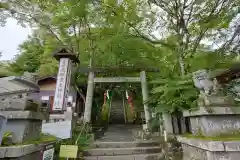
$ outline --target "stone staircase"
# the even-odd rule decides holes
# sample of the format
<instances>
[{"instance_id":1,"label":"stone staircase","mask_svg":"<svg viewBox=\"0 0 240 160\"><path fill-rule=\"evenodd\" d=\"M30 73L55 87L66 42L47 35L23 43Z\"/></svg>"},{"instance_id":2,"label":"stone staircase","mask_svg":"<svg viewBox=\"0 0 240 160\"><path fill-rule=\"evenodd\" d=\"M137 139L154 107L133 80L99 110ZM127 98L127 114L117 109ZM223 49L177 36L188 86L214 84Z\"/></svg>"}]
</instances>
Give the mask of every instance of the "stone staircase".
<instances>
[{"instance_id":1,"label":"stone staircase","mask_svg":"<svg viewBox=\"0 0 240 160\"><path fill-rule=\"evenodd\" d=\"M142 126L132 125L110 125L108 128L107 132L105 133L103 137L93 143L89 148L90 149L85 150L83 154L85 160L158 160L158 158L161 154L162 148L161 150L160 144L159 142L150 140L148 141L135 141L133 137L133 132L137 131L137 130L141 129Z\"/></svg>"},{"instance_id":2,"label":"stone staircase","mask_svg":"<svg viewBox=\"0 0 240 160\"><path fill-rule=\"evenodd\" d=\"M110 112L110 124L124 124L125 122L125 115L123 106L122 101L114 100L116 101L112 101L112 104Z\"/></svg>"},{"instance_id":3,"label":"stone staircase","mask_svg":"<svg viewBox=\"0 0 240 160\"><path fill-rule=\"evenodd\" d=\"M134 142L96 142L91 145L91 149L85 150L84 155L84 160L158 160L158 158L161 154L161 148L159 142L149 141L136 142L132 141Z\"/></svg>"}]
</instances>

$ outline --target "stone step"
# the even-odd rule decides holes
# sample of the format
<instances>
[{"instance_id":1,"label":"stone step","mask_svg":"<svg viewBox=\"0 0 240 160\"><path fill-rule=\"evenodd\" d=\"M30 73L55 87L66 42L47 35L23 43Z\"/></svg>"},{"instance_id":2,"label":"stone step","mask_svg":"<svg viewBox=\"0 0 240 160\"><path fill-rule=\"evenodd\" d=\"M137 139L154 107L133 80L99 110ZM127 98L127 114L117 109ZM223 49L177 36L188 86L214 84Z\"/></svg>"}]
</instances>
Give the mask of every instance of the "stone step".
<instances>
[{"instance_id":1,"label":"stone step","mask_svg":"<svg viewBox=\"0 0 240 160\"><path fill-rule=\"evenodd\" d=\"M106 156L123 155L134 155L139 154L156 153L160 153L161 151L161 147L159 146L155 146L157 147L140 147L122 148L99 148L89 149L84 151L84 156Z\"/></svg>"},{"instance_id":2,"label":"stone step","mask_svg":"<svg viewBox=\"0 0 240 160\"><path fill-rule=\"evenodd\" d=\"M112 107L111 110L116 109L123 110L125 108L117 107Z\"/></svg>"},{"instance_id":3,"label":"stone step","mask_svg":"<svg viewBox=\"0 0 240 160\"><path fill-rule=\"evenodd\" d=\"M130 155L114 156L98 156L84 157L84 160L159 160L159 158L163 156L162 155L161 153L156 153L152 154L144 154Z\"/></svg>"},{"instance_id":4,"label":"stone step","mask_svg":"<svg viewBox=\"0 0 240 160\"><path fill-rule=\"evenodd\" d=\"M121 110L115 110L111 111L111 113L123 113L125 111Z\"/></svg>"},{"instance_id":5,"label":"stone step","mask_svg":"<svg viewBox=\"0 0 240 160\"><path fill-rule=\"evenodd\" d=\"M115 115L117 116L110 116L110 119L125 119L123 115L122 116L118 115L120 116Z\"/></svg>"},{"instance_id":6,"label":"stone step","mask_svg":"<svg viewBox=\"0 0 240 160\"><path fill-rule=\"evenodd\" d=\"M110 117L114 118L117 117L121 117L122 118L123 117L124 119L124 115L122 114L115 114L113 115L112 113Z\"/></svg>"},{"instance_id":7,"label":"stone step","mask_svg":"<svg viewBox=\"0 0 240 160\"><path fill-rule=\"evenodd\" d=\"M124 116L124 114L111 114L111 116Z\"/></svg>"},{"instance_id":8,"label":"stone step","mask_svg":"<svg viewBox=\"0 0 240 160\"><path fill-rule=\"evenodd\" d=\"M123 113L119 113L115 112L116 113L111 113L111 116L116 115L125 115Z\"/></svg>"},{"instance_id":9,"label":"stone step","mask_svg":"<svg viewBox=\"0 0 240 160\"><path fill-rule=\"evenodd\" d=\"M111 113L111 115L125 115L123 113L119 113L115 112L116 113Z\"/></svg>"},{"instance_id":10,"label":"stone step","mask_svg":"<svg viewBox=\"0 0 240 160\"><path fill-rule=\"evenodd\" d=\"M131 142L127 141L129 142L96 142L92 144L91 143L91 148L123 148L127 147L125 148L138 147L145 147L156 146L160 146L160 143L156 141L147 141L135 142Z\"/></svg>"},{"instance_id":11,"label":"stone step","mask_svg":"<svg viewBox=\"0 0 240 160\"><path fill-rule=\"evenodd\" d=\"M116 114L124 115L124 113L122 112L111 112L111 115Z\"/></svg>"},{"instance_id":12,"label":"stone step","mask_svg":"<svg viewBox=\"0 0 240 160\"><path fill-rule=\"evenodd\" d=\"M111 113L114 112L119 112L123 113L125 111L123 110L112 110Z\"/></svg>"}]
</instances>

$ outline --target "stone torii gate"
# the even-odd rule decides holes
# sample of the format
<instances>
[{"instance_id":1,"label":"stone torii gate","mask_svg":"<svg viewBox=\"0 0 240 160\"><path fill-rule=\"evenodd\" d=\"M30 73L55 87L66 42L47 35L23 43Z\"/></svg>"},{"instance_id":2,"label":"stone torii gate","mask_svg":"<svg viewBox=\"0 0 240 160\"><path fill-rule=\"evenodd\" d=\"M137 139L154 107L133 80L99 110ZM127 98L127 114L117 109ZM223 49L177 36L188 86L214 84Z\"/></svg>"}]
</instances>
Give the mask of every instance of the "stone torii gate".
<instances>
[{"instance_id":1,"label":"stone torii gate","mask_svg":"<svg viewBox=\"0 0 240 160\"><path fill-rule=\"evenodd\" d=\"M88 79L87 93L85 106L84 115L84 122L86 123L90 123L91 119L92 103L93 99L94 85L96 83L124 83L128 82L133 83L141 83L143 101L146 124L148 124L148 123L151 118L151 114L148 107L148 104L144 102L148 101L148 88L147 84L146 71L151 72L159 72L159 70L153 68L149 69L145 68L134 68L136 69L130 68L122 68L121 70L123 71L140 72L140 75L137 77L95 77L95 73L108 72L114 71L116 72L118 68L116 69L112 68L108 69L98 68L92 69L94 68L84 68L86 69L81 68L79 72L89 72Z\"/></svg>"}]
</instances>

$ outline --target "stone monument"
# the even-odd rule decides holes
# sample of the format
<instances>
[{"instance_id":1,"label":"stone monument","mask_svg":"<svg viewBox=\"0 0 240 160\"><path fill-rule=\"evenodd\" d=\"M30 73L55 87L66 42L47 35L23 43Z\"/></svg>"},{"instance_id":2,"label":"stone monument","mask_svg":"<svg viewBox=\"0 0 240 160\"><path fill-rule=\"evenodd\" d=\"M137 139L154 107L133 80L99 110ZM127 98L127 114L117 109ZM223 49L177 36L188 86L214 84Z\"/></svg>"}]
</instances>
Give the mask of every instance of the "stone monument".
<instances>
[{"instance_id":1,"label":"stone monument","mask_svg":"<svg viewBox=\"0 0 240 160\"><path fill-rule=\"evenodd\" d=\"M235 105L234 98L228 95L222 93L222 86L218 82L216 78L211 79L208 72L205 70L201 70L193 73L193 80L195 87L199 89L200 92L198 102L198 109L190 111L184 111L184 116L190 118L190 127L192 134L191 138L185 136L178 137L178 139L182 144L184 155L184 160L217 160L221 159L225 160L232 160L239 159L240 155L240 141L229 141L221 138L222 136L230 138L239 134L240 136L240 108Z\"/></svg>"},{"instance_id":2,"label":"stone monument","mask_svg":"<svg viewBox=\"0 0 240 160\"><path fill-rule=\"evenodd\" d=\"M7 118L6 127L5 125L4 130L2 127L0 132L11 133L11 142L6 146L0 146L0 159L23 160L31 160L33 159L40 160L41 154L41 148L45 145L41 144L35 145L31 145L31 142L41 139L41 134L42 122L46 117L42 111L41 112L41 107L38 102L31 98L31 93L38 92L40 88L36 85L34 76L29 73L25 73L22 77L6 77L0 79L0 113ZM20 145L22 144L28 144L26 145Z\"/></svg>"}]
</instances>

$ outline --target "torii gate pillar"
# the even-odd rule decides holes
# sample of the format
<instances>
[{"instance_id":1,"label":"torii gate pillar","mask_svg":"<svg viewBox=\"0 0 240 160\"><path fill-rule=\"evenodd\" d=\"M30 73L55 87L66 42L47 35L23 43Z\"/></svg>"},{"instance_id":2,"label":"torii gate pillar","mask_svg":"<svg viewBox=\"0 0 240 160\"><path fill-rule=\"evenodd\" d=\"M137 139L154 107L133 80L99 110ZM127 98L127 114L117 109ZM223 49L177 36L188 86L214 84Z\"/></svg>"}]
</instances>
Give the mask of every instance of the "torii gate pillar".
<instances>
[{"instance_id":1,"label":"torii gate pillar","mask_svg":"<svg viewBox=\"0 0 240 160\"><path fill-rule=\"evenodd\" d=\"M142 94L144 107L145 117L147 128L149 127L149 122L151 118L151 114L149 109L148 106L147 102L148 100L148 88L146 75L146 71L141 71L140 74L141 84L142 90Z\"/></svg>"},{"instance_id":2,"label":"torii gate pillar","mask_svg":"<svg viewBox=\"0 0 240 160\"><path fill-rule=\"evenodd\" d=\"M89 72L88 77L87 92L85 106L84 113L84 117L83 119L84 123L90 123L91 121L92 105L93 98L94 86L94 72Z\"/></svg>"}]
</instances>

